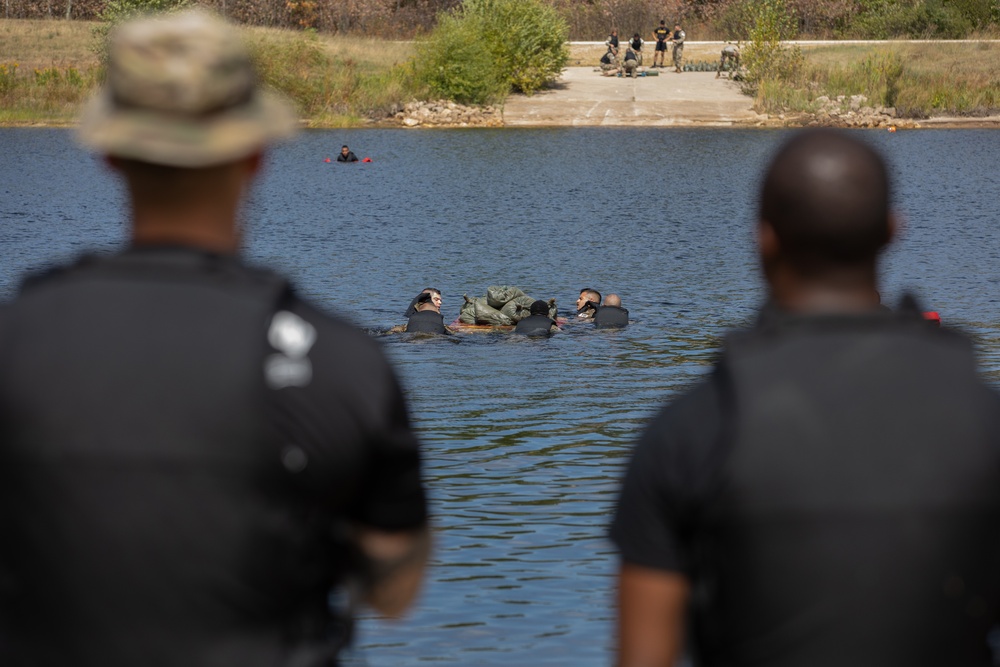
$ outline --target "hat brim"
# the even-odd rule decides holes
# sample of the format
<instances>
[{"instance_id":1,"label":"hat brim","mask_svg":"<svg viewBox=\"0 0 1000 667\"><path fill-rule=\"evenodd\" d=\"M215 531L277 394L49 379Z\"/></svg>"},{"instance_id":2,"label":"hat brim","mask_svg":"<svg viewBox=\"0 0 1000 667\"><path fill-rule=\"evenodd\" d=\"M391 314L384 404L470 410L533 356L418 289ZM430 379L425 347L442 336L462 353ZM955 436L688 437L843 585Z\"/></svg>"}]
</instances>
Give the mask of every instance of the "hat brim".
<instances>
[{"instance_id":1,"label":"hat brim","mask_svg":"<svg viewBox=\"0 0 1000 667\"><path fill-rule=\"evenodd\" d=\"M233 161L251 154L268 144L294 135L298 126L297 116L291 105L278 95L266 89L259 89L247 103L206 117L193 117L142 108L124 108L114 102L106 88L92 98L84 108L77 133L78 140L84 145L106 154L162 165L193 168L206 167Z\"/></svg>"}]
</instances>

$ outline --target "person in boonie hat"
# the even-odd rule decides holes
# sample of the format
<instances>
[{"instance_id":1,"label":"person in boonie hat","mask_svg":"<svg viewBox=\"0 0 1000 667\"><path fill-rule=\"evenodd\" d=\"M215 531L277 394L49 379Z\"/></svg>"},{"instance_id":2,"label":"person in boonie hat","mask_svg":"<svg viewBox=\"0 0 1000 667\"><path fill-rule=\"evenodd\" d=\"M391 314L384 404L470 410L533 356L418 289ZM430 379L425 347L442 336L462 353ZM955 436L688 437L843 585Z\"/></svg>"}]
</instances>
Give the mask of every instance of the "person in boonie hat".
<instances>
[{"instance_id":1,"label":"person in boonie hat","mask_svg":"<svg viewBox=\"0 0 1000 667\"><path fill-rule=\"evenodd\" d=\"M290 107L262 89L236 29L202 10L140 18L123 25L112 37L106 85L87 108L79 129L79 140L100 152L127 188L128 243L116 253L88 255L25 280L18 298L0 307L3 352L20 361L0 373L0 412L24 417L0 439L0 508L5 534L2 575L14 611L1 624L0 665L74 665L103 667L217 665L334 665L349 640L355 600L383 615L398 615L414 602L428 557L431 541L418 438L407 422L408 410L391 365L369 337L303 299L284 276L242 261L240 208L263 162L265 144L292 134L297 122ZM339 586L351 604L328 605L332 588Z\"/></svg>"},{"instance_id":2,"label":"person in boonie hat","mask_svg":"<svg viewBox=\"0 0 1000 667\"><path fill-rule=\"evenodd\" d=\"M224 163L244 157L273 141L293 135L298 124L292 106L259 84L250 57L237 30L220 18L204 10L196 9L150 16L125 23L111 35L106 84L83 110L78 133L79 142L102 153L154 164L196 168Z\"/></svg>"}]
</instances>

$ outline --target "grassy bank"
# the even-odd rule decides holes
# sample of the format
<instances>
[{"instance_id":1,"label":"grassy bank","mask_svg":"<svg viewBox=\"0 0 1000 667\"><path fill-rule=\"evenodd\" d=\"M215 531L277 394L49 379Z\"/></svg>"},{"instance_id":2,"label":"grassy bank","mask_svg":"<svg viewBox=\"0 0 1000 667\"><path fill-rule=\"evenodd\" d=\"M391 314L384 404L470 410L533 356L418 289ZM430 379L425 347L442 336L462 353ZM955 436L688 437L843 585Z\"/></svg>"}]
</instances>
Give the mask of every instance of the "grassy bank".
<instances>
[{"instance_id":1,"label":"grassy bank","mask_svg":"<svg viewBox=\"0 0 1000 667\"><path fill-rule=\"evenodd\" d=\"M35 20L1 20L0 26L0 123L69 123L75 118L80 104L96 85L99 79L98 60L89 49L91 30L95 24L83 22Z\"/></svg>"},{"instance_id":2,"label":"grassy bank","mask_svg":"<svg viewBox=\"0 0 1000 667\"><path fill-rule=\"evenodd\" d=\"M977 42L941 44L836 45L804 49L801 65L791 77L761 83L756 99L759 111L817 111L817 97L865 94L870 104L895 107L901 115L919 118L930 116L1000 114L1000 44ZM319 127L356 126L381 116L412 98L425 99L427 94L416 81L408 64L414 53L414 44L249 27L245 33L266 80L291 96L309 125ZM94 23L52 20L0 20L0 123L70 124L102 76L92 45ZM603 51L603 46L576 46L571 50L570 65L594 65ZM684 55L690 60L718 58L718 47L691 44Z\"/></svg>"},{"instance_id":3,"label":"grassy bank","mask_svg":"<svg viewBox=\"0 0 1000 667\"><path fill-rule=\"evenodd\" d=\"M773 113L784 111L812 112L817 110L816 99L822 96L864 94L872 106L894 107L902 117L925 118L935 116L979 116L1000 114L1000 44L985 42L961 43L941 43L824 46L803 50L802 64L797 71L776 80L762 82L756 96L757 110Z\"/></svg>"},{"instance_id":4,"label":"grassy bank","mask_svg":"<svg viewBox=\"0 0 1000 667\"><path fill-rule=\"evenodd\" d=\"M265 81L289 95L309 125L328 127L360 125L368 118L382 116L414 97L422 97L423 92L410 75L408 63L413 53L412 44L354 38L331 37L315 33L259 28L246 28L245 36ZM95 23L52 20L0 20L0 124L59 124L72 122L79 109L101 80L102 72L93 49Z\"/></svg>"}]
</instances>

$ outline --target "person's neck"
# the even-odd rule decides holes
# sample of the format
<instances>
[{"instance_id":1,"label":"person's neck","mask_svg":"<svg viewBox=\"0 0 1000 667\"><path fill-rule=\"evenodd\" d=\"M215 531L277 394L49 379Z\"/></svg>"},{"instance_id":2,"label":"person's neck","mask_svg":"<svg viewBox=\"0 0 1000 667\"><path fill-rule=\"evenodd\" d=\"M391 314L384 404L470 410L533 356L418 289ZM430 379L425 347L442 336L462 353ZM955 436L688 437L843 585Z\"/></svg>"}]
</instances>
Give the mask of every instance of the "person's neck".
<instances>
[{"instance_id":1,"label":"person's neck","mask_svg":"<svg viewBox=\"0 0 1000 667\"><path fill-rule=\"evenodd\" d=\"M182 246L223 254L234 254L239 250L240 240L235 219L235 210L222 206L161 207L153 206L137 206L133 208L132 225L132 245L137 246Z\"/></svg>"},{"instance_id":2,"label":"person's neck","mask_svg":"<svg viewBox=\"0 0 1000 667\"><path fill-rule=\"evenodd\" d=\"M803 313L858 313L871 311L877 309L880 303L877 290L874 267L860 269L855 268L839 271L824 272L821 276L803 276L791 271L777 273L769 278L771 301L784 311Z\"/></svg>"}]
</instances>

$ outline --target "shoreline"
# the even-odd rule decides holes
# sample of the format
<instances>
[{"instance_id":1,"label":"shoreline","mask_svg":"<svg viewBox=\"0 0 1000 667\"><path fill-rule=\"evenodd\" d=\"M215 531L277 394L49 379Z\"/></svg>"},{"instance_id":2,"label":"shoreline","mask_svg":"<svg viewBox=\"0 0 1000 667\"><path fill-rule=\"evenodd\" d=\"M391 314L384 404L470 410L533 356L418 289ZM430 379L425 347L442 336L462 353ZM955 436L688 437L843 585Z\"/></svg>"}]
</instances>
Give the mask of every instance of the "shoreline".
<instances>
[{"instance_id":1,"label":"shoreline","mask_svg":"<svg viewBox=\"0 0 1000 667\"><path fill-rule=\"evenodd\" d=\"M245 35L260 59L266 81L291 94L301 111L300 126L314 129L381 128L419 129L529 127L682 127L701 128L872 127L906 129L1000 129L1000 73L995 56L1000 50L1000 40L797 40L785 43L802 48L809 68L801 80L782 82L752 99L727 79L713 79L723 41L686 41L684 60L693 67L679 75L670 68L649 71L637 80L602 76L594 68L605 49L602 41L569 41L569 64L550 87L530 97L512 93L497 107L473 107L427 98L426 90L400 73L399 65L415 55L414 42L391 42L330 35L304 35L297 31L247 27ZM0 38L8 48L0 61L0 78L6 87L0 93L0 127L72 127L100 74L92 39L93 23L72 21L0 19ZM288 78L303 53L315 50L323 64ZM329 67L346 66L344 79L329 76ZM894 95L886 94L891 66L900 69L893 74ZM648 40L642 54L651 65L652 48ZM864 67L877 69L875 80Z\"/></svg>"},{"instance_id":2,"label":"shoreline","mask_svg":"<svg viewBox=\"0 0 1000 667\"><path fill-rule=\"evenodd\" d=\"M886 129L877 128L847 127L841 124L823 123L810 124L811 118L791 119L764 118L754 121L700 121L692 120L669 123L632 123L620 125L548 122L529 125L513 125L509 124L484 126L475 126L456 124L435 124L411 128L390 119L383 121L373 121L353 127L314 124L305 119L300 122L300 130L373 130L377 129L420 130L439 130L561 128L596 127L629 129L642 128L704 129L799 129L809 127L821 127L841 129ZM935 117L924 119L900 119L899 124L893 126L897 131L916 130L982 129L1000 129L1000 115L979 118L951 117ZM2 121L0 125L1 129L74 129L77 122L19 121Z\"/></svg>"}]
</instances>

